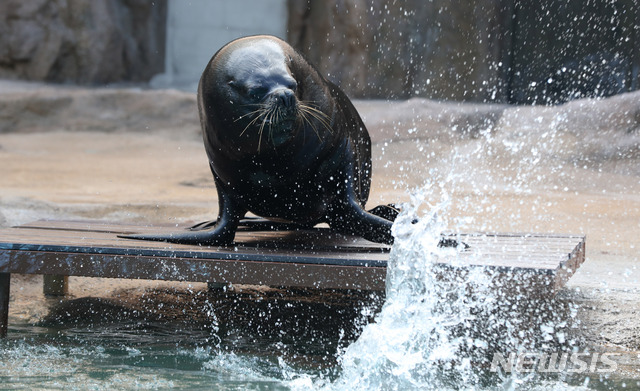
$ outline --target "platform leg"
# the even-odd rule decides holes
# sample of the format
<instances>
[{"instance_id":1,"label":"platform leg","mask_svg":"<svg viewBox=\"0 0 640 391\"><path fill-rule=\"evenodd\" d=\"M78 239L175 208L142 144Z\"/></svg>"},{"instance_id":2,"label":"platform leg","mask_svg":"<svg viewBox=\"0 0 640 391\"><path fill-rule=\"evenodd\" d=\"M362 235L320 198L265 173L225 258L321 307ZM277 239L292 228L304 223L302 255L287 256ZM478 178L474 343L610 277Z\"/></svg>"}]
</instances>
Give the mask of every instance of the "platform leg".
<instances>
[{"instance_id":1,"label":"platform leg","mask_svg":"<svg viewBox=\"0 0 640 391\"><path fill-rule=\"evenodd\" d=\"M6 337L8 328L9 297L10 293L10 273L0 273L0 337Z\"/></svg>"},{"instance_id":2,"label":"platform leg","mask_svg":"<svg viewBox=\"0 0 640 391\"><path fill-rule=\"evenodd\" d=\"M43 275L43 294L47 296L64 296L68 294L68 276L58 275Z\"/></svg>"},{"instance_id":3,"label":"platform leg","mask_svg":"<svg viewBox=\"0 0 640 391\"><path fill-rule=\"evenodd\" d=\"M207 283L209 292L210 291L224 291L229 288L229 284L225 283L220 283L210 282L208 283Z\"/></svg>"}]
</instances>

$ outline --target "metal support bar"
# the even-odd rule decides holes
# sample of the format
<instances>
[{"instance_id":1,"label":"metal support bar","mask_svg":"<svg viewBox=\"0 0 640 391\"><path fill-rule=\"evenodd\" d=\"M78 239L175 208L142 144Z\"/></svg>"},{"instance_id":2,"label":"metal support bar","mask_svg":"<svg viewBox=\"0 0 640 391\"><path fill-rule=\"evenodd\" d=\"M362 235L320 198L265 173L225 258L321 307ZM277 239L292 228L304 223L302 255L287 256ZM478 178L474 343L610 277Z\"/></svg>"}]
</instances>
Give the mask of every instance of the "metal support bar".
<instances>
[{"instance_id":1,"label":"metal support bar","mask_svg":"<svg viewBox=\"0 0 640 391\"><path fill-rule=\"evenodd\" d=\"M0 273L0 337L6 337L8 328L9 297L10 293L10 273Z\"/></svg>"},{"instance_id":2,"label":"metal support bar","mask_svg":"<svg viewBox=\"0 0 640 391\"><path fill-rule=\"evenodd\" d=\"M60 275L43 275L43 294L46 296L64 296L68 294L68 276Z\"/></svg>"}]
</instances>

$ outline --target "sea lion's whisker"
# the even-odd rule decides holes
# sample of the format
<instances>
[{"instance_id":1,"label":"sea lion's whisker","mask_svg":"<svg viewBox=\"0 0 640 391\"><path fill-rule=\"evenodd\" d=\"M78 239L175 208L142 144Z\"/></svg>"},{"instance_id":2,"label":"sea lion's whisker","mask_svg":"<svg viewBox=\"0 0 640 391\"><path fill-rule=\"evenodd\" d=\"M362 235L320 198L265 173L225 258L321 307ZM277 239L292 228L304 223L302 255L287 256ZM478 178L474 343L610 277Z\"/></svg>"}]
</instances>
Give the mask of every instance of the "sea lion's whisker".
<instances>
[{"instance_id":1,"label":"sea lion's whisker","mask_svg":"<svg viewBox=\"0 0 640 391\"><path fill-rule=\"evenodd\" d=\"M241 116L234 120L234 122L236 122L246 117L257 113L261 113L267 110L267 108L265 107L260 107L259 109L252 111Z\"/></svg>"},{"instance_id":2,"label":"sea lion's whisker","mask_svg":"<svg viewBox=\"0 0 640 391\"><path fill-rule=\"evenodd\" d=\"M332 130L328 120L329 120L327 115L312 107L307 105L300 105L301 111L303 111L308 114L314 118L323 125L326 129L328 131L333 134L333 130Z\"/></svg>"},{"instance_id":3,"label":"sea lion's whisker","mask_svg":"<svg viewBox=\"0 0 640 391\"><path fill-rule=\"evenodd\" d=\"M300 112L300 116L303 122L306 122L311 127L318 138L319 140L323 140L322 139L316 127L311 120L307 117L307 113L305 111L301 110Z\"/></svg>"},{"instance_id":4,"label":"sea lion's whisker","mask_svg":"<svg viewBox=\"0 0 640 391\"><path fill-rule=\"evenodd\" d=\"M281 109L277 108L273 110L272 110L270 114L269 120L270 122L269 131L269 135L268 139L273 142L273 124L278 122L279 120L279 114L280 110Z\"/></svg>"},{"instance_id":5,"label":"sea lion's whisker","mask_svg":"<svg viewBox=\"0 0 640 391\"><path fill-rule=\"evenodd\" d=\"M264 128L267 121L268 121L267 116L268 115L265 115L259 129L258 136L259 134L258 147L258 151L259 153L261 148L261 144Z\"/></svg>"},{"instance_id":6,"label":"sea lion's whisker","mask_svg":"<svg viewBox=\"0 0 640 391\"><path fill-rule=\"evenodd\" d=\"M328 124L329 118L325 113L318 109L314 107L307 104L301 104L300 107L307 111L311 114L316 114L316 118L320 119L321 118L325 120Z\"/></svg>"},{"instance_id":7,"label":"sea lion's whisker","mask_svg":"<svg viewBox=\"0 0 640 391\"><path fill-rule=\"evenodd\" d=\"M261 111L259 115L258 115L250 121L240 134L241 137L244 133L245 133L247 129L256 123L260 118L265 117L265 116L267 113L266 109L265 111Z\"/></svg>"},{"instance_id":8,"label":"sea lion's whisker","mask_svg":"<svg viewBox=\"0 0 640 391\"><path fill-rule=\"evenodd\" d=\"M328 116L323 112L317 108L311 105L307 104L308 102L304 101L306 102L299 104L303 107L311 111L315 112L328 119Z\"/></svg>"}]
</instances>

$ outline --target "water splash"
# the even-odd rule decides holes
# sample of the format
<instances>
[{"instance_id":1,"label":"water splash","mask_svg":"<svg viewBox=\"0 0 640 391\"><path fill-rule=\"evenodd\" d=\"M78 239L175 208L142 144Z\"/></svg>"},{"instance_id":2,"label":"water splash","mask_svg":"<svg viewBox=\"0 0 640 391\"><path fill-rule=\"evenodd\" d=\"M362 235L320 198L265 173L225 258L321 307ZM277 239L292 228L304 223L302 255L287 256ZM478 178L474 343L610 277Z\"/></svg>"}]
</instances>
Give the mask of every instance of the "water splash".
<instances>
[{"instance_id":1,"label":"water splash","mask_svg":"<svg viewBox=\"0 0 640 391\"><path fill-rule=\"evenodd\" d=\"M413 205L403 212L394 226L396 242L390 257L386 287L387 299L375 323L366 328L360 338L345 351L341 358L342 374L331 388L339 389L347 387L354 389L404 389L419 388L429 383L435 364L439 361L449 361L453 352L446 344L443 334L446 325L456 322L445 314L436 314L433 288L436 283L435 276L430 270L439 257L438 243L442 224L438 217L437 209L430 211L428 215L415 222L415 205Z\"/></svg>"},{"instance_id":2,"label":"water splash","mask_svg":"<svg viewBox=\"0 0 640 391\"><path fill-rule=\"evenodd\" d=\"M544 389L557 383L548 383L533 373L501 373L489 371L494 353L498 352L507 356L509 352L540 351L557 346L557 335L561 335L563 344L569 338L564 334L568 322L560 319L567 313L566 309L553 308L554 304L544 298L536 299L528 298L526 281L515 281L515 286L523 286L521 291L514 290L513 280L505 284L504 278L487 268L465 266L456 254L465 251L463 244L455 248L439 247L441 233L447 229L446 217L450 202L446 196L440 204L433 206L424 201L433 194L430 189L424 188L412 195L412 201L402 206L403 211L394 224L393 231L395 239L387 270L386 301L374 322L366 326L359 338L342 352L339 358L340 369L338 377L332 380L297 376L288 384L292 389L351 390L383 390L516 389L525 386L530 389Z\"/></svg>"},{"instance_id":3,"label":"water splash","mask_svg":"<svg viewBox=\"0 0 640 391\"><path fill-rule=\"evenodd\" d=\"M474 303L464 291L468 288L462 283L451 284L442 280L437 262L444 257L450 258L463 248L443 248L439 246L441 232L447 227L442 215L449 204L446 200L439 205L432 207L423 216L418 216L420 207L424 202L425 190L414 195L411 203L406 204L394 227L395 244L391 253L388 268L385 304L374 323L365 328L359 339L348 347L340 359L342 372L338 380L331 385L330 389L395 390L457 388L464 384L477 384L478 380L472 367L471 356L465 353L471 348L487 346L486 342L467 335L455 335L454 331L474 319L474 308L487 302L490 298L481 299L479 295ZM474 273L473 279L477 285L486 284L481 273Z\"/></svg>"}]
</instances>

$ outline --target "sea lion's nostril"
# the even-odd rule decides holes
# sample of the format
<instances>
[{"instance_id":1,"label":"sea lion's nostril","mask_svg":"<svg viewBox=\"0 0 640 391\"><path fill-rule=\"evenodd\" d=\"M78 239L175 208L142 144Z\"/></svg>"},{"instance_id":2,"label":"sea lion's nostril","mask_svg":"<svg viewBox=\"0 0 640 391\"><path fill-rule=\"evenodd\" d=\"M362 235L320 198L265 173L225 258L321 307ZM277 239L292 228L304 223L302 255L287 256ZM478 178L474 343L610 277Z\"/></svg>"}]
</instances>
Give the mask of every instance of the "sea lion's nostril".
<instances>
[{"instance_id":1,"label":"sea lion's nostril","mask_svg":"<svg viewBox=\"0 0 640 391\"><path fill-rule=\"evenodd\" d=\"M273 93L277 101L282 107L287 109L295 107L295 95L293 91L289 89L280 89Z\"/></svg>"}]
</instances>

